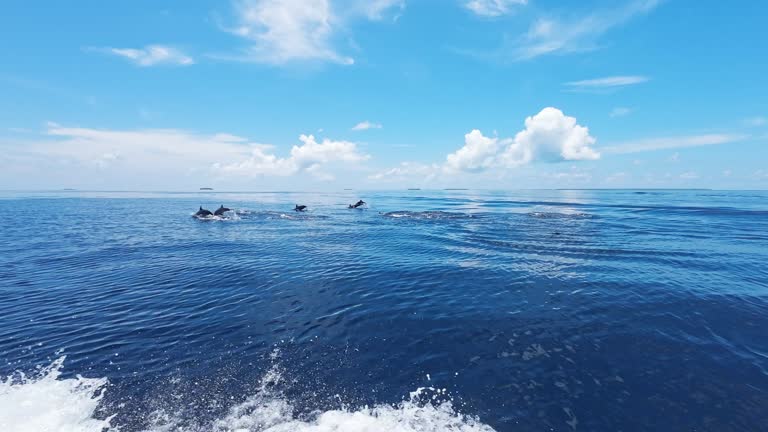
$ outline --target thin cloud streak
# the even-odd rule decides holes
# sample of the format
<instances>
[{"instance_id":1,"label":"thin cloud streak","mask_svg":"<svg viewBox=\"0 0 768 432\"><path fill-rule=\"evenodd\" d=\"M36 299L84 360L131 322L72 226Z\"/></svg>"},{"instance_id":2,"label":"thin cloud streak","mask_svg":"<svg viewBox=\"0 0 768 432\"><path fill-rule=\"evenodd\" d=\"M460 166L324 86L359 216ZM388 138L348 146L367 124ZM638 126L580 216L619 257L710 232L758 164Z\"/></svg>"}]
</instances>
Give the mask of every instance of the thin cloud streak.
<instances>
[{"instance_id":1,"label":"thin cloud streak","mask_svg":"<svg viewBox=\"0 0 768 432\"><path fill-rule=\"evenodd\" d=\"M744 122L747 126L755 127L759 127L768 125L768 118L760 116L755 116L757 117L753 117L745 119Z\"/></svg>"},{"instance_id":2,"label":"thin cloud streak","mask_svg":"<svg viewBox=\"0 0 768 432\"><path fill-rule=\"evenodd\" d=\"M738 142L749 138L749 135L741 134L706 134L704 135L698 135L674 137L666 137L638 140L601 148L600 150L605 153L616 154L627 154L651 151L683 148L725 144Z\"/></svg>"},{"instance_id":3,"label":"thin cloud streak","mask_svg":"<svg viewBox=\"0 0 768 432\"><path fill-rule=\"evenodd\" d=\"M617 107L613 109L609 115L612 118L624 117L632 113L632 109L631 108L623 107Z\"/></svg>"},{"instance_id":4,"label":"thin cloud streak","mask_svg":"<svg viewBox=\"0 0 768 432\"><path fill-rule=\"evenodd\" d=\"M112 47L96 48L88 48L87 50L95 51L124 58L139 66L144 67L163 65L189 66L195 63L194 59L180 50L170 46L154 44L156 45L149 45L143 48L116 48Z\"/></svg>"},{"instance_id":5,"label":"thin cloud streak","mask_svg":"<svg viewBox=\"0 0 768 432\"><path fill-rule=\"evenodd\" d=\"M650 78L643 76L634 75L632 76L612 76L600 78L568 82L563 85L573 88L586 89L609 88L622 87L644 83L649 81Z\"/></svg>"},{"instance_id":6,"label":"thin cloud streak","mask_svg":"<svg viewBox=\"0 0 768 432\"><path fill-rule=\"evenodd\" d=\"M527 5L528 0L469 0L464 3L464 7L476 15L482 17L489 17L491 18L509 14L514 12L514 8Z\"/></svg>"},{"instance_id":7,"label":"thin cloud streak","mask_svg":"<svg viewBox=\"0 0 768 432\"><path fill-rule=\"evenodd\" d=\"M361 122L352 127L351 130L356 131L360 131L372 129L383 129L383 124L371 122L367 120L362 122Z\"/></svg>"}]
</instances>

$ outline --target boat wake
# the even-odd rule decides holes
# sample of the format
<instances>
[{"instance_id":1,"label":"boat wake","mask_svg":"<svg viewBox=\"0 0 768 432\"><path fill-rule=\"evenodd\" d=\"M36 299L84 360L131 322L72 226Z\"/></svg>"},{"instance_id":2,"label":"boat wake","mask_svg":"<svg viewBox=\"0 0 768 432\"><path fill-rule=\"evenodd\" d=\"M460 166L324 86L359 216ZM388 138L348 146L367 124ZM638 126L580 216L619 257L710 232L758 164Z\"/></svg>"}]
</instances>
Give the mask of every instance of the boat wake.
<instances>
[{"instance_id":1,"label":"boat wake","mask_svg":"<svg viewBox=\"0 0 768 432\"><path fill-rule=\"evenodd\" d=\"M232 406L224 416L215 420L198 423L193 413L180 414L177 410L161 410L150 414L150 426L142 426L142 432L377 432L494 432L492 428L473 417L462 415L455 410L444 389L421 388L411 393L408 399L397 404L349 409L344 407L302 415L281 392L281 384L284 380L284 373L278 366L274 366L262 377L255 393L243 402ZM41 368L32 378L20 373L0 381L0 430L7 432L63 431L72 432L127 432L138 429L120 423L120 412L102 414L100 404L108 384L106 378L77 378L60 379L65 357L61 357L46 368Z\"/></svg>"},{"instance_id":2,"label":"boat wake","mask_svg":"<svg viewBox=\"0 0 768 432\"><path fill-rule=\"evenodd\" d=\"M111 428L112 415L102 418L96 418L95 414L104 394L107 380L103 378L84 378L80 376L68 379L59 379L65 358L63 356L47 367L41 368L32 376L21 373L17 373L4 379L0 377L0 430L10 432L64 431L71 432L100 432Z\"/></svg>"}]
</instances>

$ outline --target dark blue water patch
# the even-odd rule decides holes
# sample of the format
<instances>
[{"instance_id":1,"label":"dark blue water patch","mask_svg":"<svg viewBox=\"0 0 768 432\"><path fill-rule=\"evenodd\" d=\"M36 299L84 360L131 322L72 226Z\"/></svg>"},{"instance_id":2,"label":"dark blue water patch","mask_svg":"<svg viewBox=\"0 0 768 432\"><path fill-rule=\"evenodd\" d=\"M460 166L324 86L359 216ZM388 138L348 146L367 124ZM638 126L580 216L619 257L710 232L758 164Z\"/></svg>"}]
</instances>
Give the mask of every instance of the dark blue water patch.
<instances>
[{"instance_id":1,"label":"dark blue water patch","mask_svg":"<svg viewBox=\"0 0 768 432\"><path fill-rule=\"evenodd\" d=\"M768 341L763 334L768 325L768 224L765 192L682 191L636 194L632 191L417 192L418 197L384 192L363 196L371 208L360 212L344 208L359 197L348 194L157 194L146 198L116 194L81 195L61 198L10 197L0 200L0 210L31 216L4 219L2 235L7 244L24 245L0 256L0 376L33 369L67 355L62 380L81 375L111 380L97 416L116 415L114 423L129 432L156 428L158 416L171 416L178 430L216 423L237 407L263 392L264 379L278 369L280 399L291 403L294 418L310 419L313 412L402 403L419 387L433 387L431 396L453 401L454 408L500 431L761 430L768 420ZM236 210L231 219L206 223L189 217L201 203L210 208L223 204ZM310 213L292 212L294 202L311 203Z\"/></svg>"}]
</instances>

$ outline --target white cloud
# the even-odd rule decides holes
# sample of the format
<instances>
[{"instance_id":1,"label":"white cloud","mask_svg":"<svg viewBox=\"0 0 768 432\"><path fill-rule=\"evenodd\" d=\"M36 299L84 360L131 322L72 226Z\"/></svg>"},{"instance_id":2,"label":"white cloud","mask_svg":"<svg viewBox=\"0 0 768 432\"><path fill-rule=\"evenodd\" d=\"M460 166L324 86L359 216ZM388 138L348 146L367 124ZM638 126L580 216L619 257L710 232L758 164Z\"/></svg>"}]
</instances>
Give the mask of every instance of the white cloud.
<instances>
[{"instance_id":1,"label":"white cloud","mask_svg":"<svg viewBox=\"0 0 768 432\"><path fill-rule=\"evenodd\" d=\"M632 113L632 109L631 108L621 107L616 107L611 111L610 116L612 118L623 117L628 115Z\"/></svg>"},{"instance_id":2,"label":"white cloud","mask_svg":"<svg viewBox=\"0 0 768 432\"><path fill-rule=\"evenodd\" d=\"M359 131L373 129L381 129L383 126L379 123L374 123L366 120L359 123L352 127L353 132L354 131Z\"/></svg>"},{"instance_id":3,"label":"white cloud","mask_svg":"<svg viewBox=\"0 0 768 432\"><path fill-rule=\"evenodd\" d=\"M330 0L239 0L234 3L237 22L236 26L228 31L250 41L250 45L243 59L272 64L283 64L298 60L319 60L347 64L355 63L352 58L341 55L333 48L331 43L337 18L332 14Z\"/></svg>"},{"instance_id":4,"label":"white cloud","mask_svg":"<svg viewBox=\"0 0 768 432\"><path fill-rule=\"evenodd\" d=\"M128 188L140 185L150 188L166 185L197 184L197 179L234 179L241 177L270 176L286 177L305 172L320 179L329 179L333 176L327 172L328 168L358 163L367 160L369 156L360 152L355 143L325 139L319 142L311 135L300 136L301 144L293 146L288 157L278 157L273 146L256 143L243 137L224 133L207 135L172 129L126 130L113 130L65 127L49 122L45 135L40 139L3 145L4 152L25 164L3 167L4 175L9 176L13 170L25 172L31 169L47 172L44 181L67 184L76 176L84 184L117 187ZM71 167L66 171L60 171L62 166Z\"/></svg>"},{"instance_id":5,"label":"white cloud","mask_svg":"<svg viewBox=\"0 0 768 432\"><path fill-rule=\"evenodd\" d=\"M588 128L577 124L576 118L564 115L559 109L549 107L525 120L525 129L516 134L514 138L501 139L497 137L485 137L480 130L473 130L465 135L465 145L447 156L444 165L410 165L397 167L378 174L376 178L396 176L402 177L409 174L422 175L425 167L437 168L444 175L454 175L460 173L476 173L494 169L505 169L517 167L536 161L554 162L561 161L596 160L600 158L600 154L592 148L596 140L590 135Z\"/></svg>"},{"instance_id":6,"label":"white cloud","mask_svg":"<svg viewBox=\"0 0 768 432\"><path fill-rule=\"evenodd\" d=\"M353 0L342 5L340 13L336 13L332 0L234 0L235 24L225 30L248 41L248 46L241 54L234 56L215 56L221 58L279 65L300 61L319 61L350 65L354 63L354 58L340 53L334 44L338 38L338 32L345 27L346 21L362 18L370 20L380 20L384 18L387 11L397 8L402 11L405 6L405 0Z\"/></svg>"},{"instance_id":7,"label":"white cloud","mask_svg":"<svg viewBox=\"0 0 768 432\"><path fill-rule=\"evenodd\" d=\"M469 0L464 3L464 6L469 10L479 16L488 17L496 17L508 14L513 12L515 7L527 5L528 0Z\"/></svg>"},{"instance_id":8,"label":"white cloud","mask_svg":"<svg viewBox=\"0 0 768 432\"><path fill-rule=\"evenodd\" d=\"M565 83L566 86L575 89L598 89L624 87L626 86L640 84L649 81L649 78L642 76L612 76L601 78L577 81Z\"/></svg>"},{"instance_id":9,"label":"white cloud","mask_svg":"<svg viewBox=\"0 0 768 432\"><path fill-rule=\"evenodd\" d=\"M496 160L499 144L498 138L490 138L483 136L479 130L474 130L465 135L465 145L455 152L447 155L445 167L449 172L457 172L461 171L470 172L478 172L489 168L496 164Z\"/></svg>"},{"instance_id":10,"label":"white cloud","mask_svg":"<svg viewBox=\"0 0 768 432\"><path fill-rule=\"evenodd\" d=\"M173 65L188 66L194 64L194 60L189 56L177 49L169 46L161 45L149 45L141 49L127 48L98 48L94 50L122 57L140 66L144 67L162 65Z\"/></svg>"},{"instance_id":11,"label":"white cloud","mask_svg":"<svg viewBox=\"0 0 768 432\"><path fill-rule=\"evenodd\" d=\"M369 19L374 21L383 19L388 11L391 9L399 9L399 11L404 11L406 4L405 0L367 0L360 3L363 12L367 17Z\"/></svg>"},{"instance_id":12,"label":"white cloud","mask_svg":"<svg viewBox=\"0 0 768 432\"><path fill-rule=\"evenodd\" d=\"M552 18L542 18L532 24L527 34L522 37L515 50L517 59L529 59L549 54L560 54L592 50L598 48L598 39L605 33L639 15L648 13L661 3L661 0L633 0L618 8L595 11L588 15L575 18L560 19Z\"/></svg>"},{"instance_id":13,"label":"white cloud","mask_svg":"<svg viewBox=\"0 0 768 432\"><path fill-rule=\"evenodd\" d=\"M293 175L301 171L314 172L319 172L320 166L330 162L359 162L367 160L370 156L360 153L355 143L344 141L335 141L326 139L318 143L313 135L301 135L299 139L304 144L292 147L289 158L280 158L271 153L268 153L264 147L257 147L252 150L251 156L243 160L230 164L217 166L222 173L253 176L262 175L271 175L286 176ZM327 178L327 173L320 176Z\"/></svg>"},{"instance_id":14,"label":"white cloud","mask_svg":"<svg viewBox=\"0 0 768 432\"><path fill-rule=\"evenodd\" d=\"M730 177L732 174L732 170L728 169L727 169L723 171L722 174L725 177Z\"/></svg>"},{"instance_id":15,"label":"white cloud","mask_svg":"<svg viewBox=\"0 0 768 432\"><path fill-rule=\"evenodd\" d=\"M602 148L601 150L606 153L619 154L624 154L660 150L724 144L738 142L748 138L748 135L736 134L706 134L700 135L654 138L632 141Z\"/></svg>"},{"instance_id":16,"label":"white cloud","mask_svg":"<svg viewBox=\"0 0 768 432\"><path fill-rule=\"evenodd\" d=\"M600 158L600 154L591 147L596 141L589 133L588 128L577 124L575 117L566 116L561 110L552 107L545 108L539 113L525 120L526 129L518 133L502 155L502 159L507 166L515 166L528 163L535 159L540 159L549 161L566 160L594 160Z\"/></svg>"}]
</instances>

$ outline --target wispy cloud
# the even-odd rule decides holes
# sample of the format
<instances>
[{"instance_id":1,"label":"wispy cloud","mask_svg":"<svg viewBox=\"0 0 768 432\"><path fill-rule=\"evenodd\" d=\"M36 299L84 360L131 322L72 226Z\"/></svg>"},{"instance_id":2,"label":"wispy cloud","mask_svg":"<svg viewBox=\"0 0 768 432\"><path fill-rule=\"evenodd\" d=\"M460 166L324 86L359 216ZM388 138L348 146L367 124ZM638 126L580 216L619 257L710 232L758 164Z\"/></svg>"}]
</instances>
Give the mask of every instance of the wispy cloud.
<instances>
[{"instance_id":1,"label":"wispy cloud","mask_svg":"<svg viewBox=\"0 0 768 432\"><path fill-rule=\"evenodd\" d=\"M353 132L354 131L359 131L373 129L380 129L383 127L382 124L378 123L371 122L367 120L359 123L352 127Z\"/></svg>"},{"instance_id":2,"label":"wispy cloud","mask_svg":"<svg viewBox=\"0 0 768 432\"><path fill-rule=\"evenodd\" d=\"M768 118L761 116L754 116L756 117L752 117L745 119L744 120L744 124L748 126L754 127L758 127L768 125Z\"/></svg>"},{"instance_id":3,"label":"wispy cloud","mask_svg":"<svg viewBox=\"0 0 768 432\"><path fill-rule=\"evenodd\" d=\"M519 60L531 59L537 57L550 54L561 54L594 50L599 47L598 40L606 33L638 16L649 13L660 4L663 0L633 0L619 7L611 9L599 10L584 16L565 18L542 18L533 23L528 32L519 39L514 48L514 56Z\"/></svg>"},{"instance_id":4,"label":"wispy cloud","mask_svg":"<svg viewBox=\"0 0 768 432\"><path fill-rule=\"evenodd\" d=\"M631 141L602 148L601 151L614 154L625 154L659 150L684 148L732 143L742 141L750 137L748 135L740 134L706 134L704 135L697 135L654 138Z\"/></svg>"},{"instance_id":5,"label":"wispy cloud","mask_svg":"<svg viewBox=\"0 0 768 432\"><path fill-rule=\"evenodd\" d=\"M628 115L632 112L632 108L622 107L616 107L610 112L609 117L614 118L623 117Z\"/></svg>"},{"instance_id":6,"label":"wispy cloud","mask_svg":"<svg viewBox=\"0 0 768 432\"><path fill-rule=\"evenodd\" d=\"M329 171L342 169L366 160L371 156L360 151L356 143L342 140L318 139L311 135L300 135L298 144L292 146L286 155L280 155L275 146L254 142L246 138L226 133L200 134L184 130L161 129L118 130L69 127L49 122L43 136L24 140L15 140L3 145L3 152L12 160L20 161L8 166L0 166L0 179L10 176L13 172L41 170L46 171L45 180L54 184L69 184L77 179L84 184L107 182L113 187L131 187L139 181L148 187L167 184L178 185L213 180L232 181L257 177L288 177L305 174L325 181L333 177ZM135 177L139 171L141 179Z\"/></svg>"},{"instance_id":7,"label":"wispy cloud","mask_svg":"<svg viewBox=\"0 0 768 432\"><path fill-rule=\"evenodd\" d=\"M283 65L295 62L317 61L349 65L354 64L354 59L341 53L335 45L339 30L343 28L347 21L362 18L375 21L383 19L387 11L397 8L402 11L405 6L405 0L355 0L345 4L343 13L336 13L332 0L234 0L234 24L223 29L247 41L247 46L235 55L215 55L219 58L277 65Z\"/></svg>"},{"instance_id":8,"label":"wispy cloud","mask_svg":"<svg viewBox=\"0 0 768 432\"><path fill-rule=\"evenodd\" d=\"M592 173L587 170L584 170L579 167L573 166L567 171L562 171L550 173L545 173L541 176L555 181L559 184L581 184L589 182L592 180Z\"/></svg>"},{"instance_id":9,"label":"wispy cloud","mask_svg":"<svg viewBox=\"0 0 768 432\"><path fill-rule=\"evenodd\" d=\"M337 52L331 42L337 17L332 13L330 0L240 0L234 2L236 21L235 26L226 30L247 40L250 44L240 59L273 64L282 64L298 60L315 60L328 61L343 64L353 64L354 60Z\"/></svg>"},{"instance_id":10,"label":"wispy cloud","mask_svg":"<svg viewBox=\"0 0 768 432\"><path fill-rule=\"evenodd\" d=\"M634 75L632 76L612 76L600 78L568 82L564 84L570 88L583 90L596 89L617 88L640 84L649 81L649 77Z\"/></svg>"},{"instance_id":11,"label":"wispy cloud","mask_svg":"<svg viewBox=\"0 0 768 432\"><path fill-rule=\"evenodd\" d=\"M430 181L436 177L440 172L441 169L439 165L435 164L430 165L416 162L402 162L399 166L372 174L368 178L372 180L380 180L399 181L414 178L424 179L426 181Z\"/></svg>"},{"instance_id":12,"label":"wispy cloud","mask_svg":"<svg viewBox=\"0 0 768 432\"><path fill-rule=\"evenodd\" d=\"M359 3L361 9L368 19L375 21L384 19L390 10L395 9L399 12L402 12L406 6L406 0L367 0ZM396 19L399 15L395 15Z\"/></svg>"},{"instance_id":13,"label":"wispy cloud","mask_svg":"<svg viewBox=\"0 0 768 432\"><path fill-rule=\"evenodd\" d=\"M173 47L164 45L149 45L143 48L115 48L111 47L101 48L89 48L89 50L97 51L124 58L139 66L145 67L161 65L169 65L188 66L194 64L194 59L181 51Z\"/></svg>"},{"instance_id":14,"label":"wispy cloud","mask_svg":"<svg viewBox=\"0 0 768 432\"><path fill-rule=\"evenodd\" d=\"M478 16L487 17L496 17L512 13L516 7L525 6L528 2L528 0L470 0L464 2L464 7Z\"/></svg>"}]
</instances>

